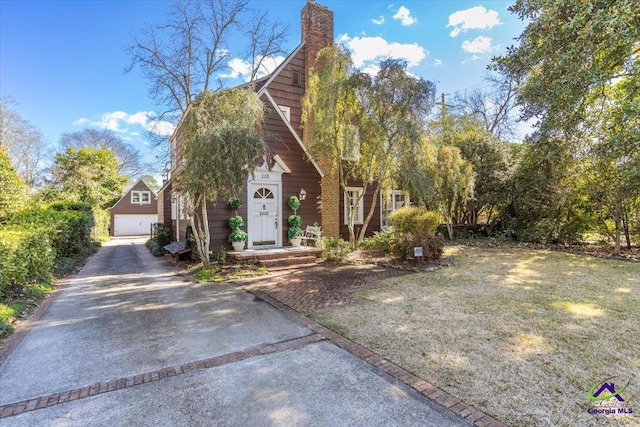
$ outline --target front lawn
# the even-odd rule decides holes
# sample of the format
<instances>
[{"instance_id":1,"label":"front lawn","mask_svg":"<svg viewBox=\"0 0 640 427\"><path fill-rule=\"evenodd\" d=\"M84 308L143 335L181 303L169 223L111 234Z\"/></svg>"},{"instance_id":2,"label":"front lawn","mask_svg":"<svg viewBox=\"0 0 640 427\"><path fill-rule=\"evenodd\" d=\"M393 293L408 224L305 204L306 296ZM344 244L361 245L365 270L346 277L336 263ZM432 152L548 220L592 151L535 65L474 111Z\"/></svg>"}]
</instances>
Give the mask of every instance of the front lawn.
<instances>
[{"instance_id":1,"label":"front lawn","mask_svg":"<svg viewBox=\"0 0 640 427\"><path fill-rule=\"evenodd\" d=\"M512 248L474 248L458 246L446 248L445 256L454 255L456 265L426 273L413 274L386 280L386 287L357 294L369 302L317 313L314 318L429 382L511 426L567 426L640 425L640 263L611 260L539 250ZM613 376L618 391L630 380L628 388L621 395L633 410L633 415L593 415L586 412L594 405L588 397L591 388Z\"/></svg>"}]
</instances>

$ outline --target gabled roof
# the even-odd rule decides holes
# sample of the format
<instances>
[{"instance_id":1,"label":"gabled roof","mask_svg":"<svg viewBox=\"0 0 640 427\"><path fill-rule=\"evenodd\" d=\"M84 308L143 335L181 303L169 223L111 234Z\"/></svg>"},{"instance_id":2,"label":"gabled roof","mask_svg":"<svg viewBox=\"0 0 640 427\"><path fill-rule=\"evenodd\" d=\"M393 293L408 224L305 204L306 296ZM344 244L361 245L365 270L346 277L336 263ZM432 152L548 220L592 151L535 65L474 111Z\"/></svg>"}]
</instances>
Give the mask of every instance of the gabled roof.
<instances>
[{"instance_id":1,"label":"gabled roof","mask_svg":"<svg viewBox=\"0 0 640 427\"><path fill-rule=\"evenodd\" d=\"M258 92L258 96L262 95L269 85L284 69L291 61L295 56L302 48L306 44L303 40L296 48L274 71L269 77L266 83L262 86Z\"/></svg>"},{"instance_id":2,"label":"gabled roof","mask_svg":"<svg viewBox=\"0 0 640 427\"><path fill-rule=\"evenodd\" d=\"M267 89L271 83L287 66L291 61L301 50L305 44L305 40L303 40L272 73L259 79L236 86L234 87L246 87L261 82L266 81L257 92L258 97L266 96L267 100L273 107L285 124L288 129L300 146L307 157L321 177L324 177L324 174L318 165L312 157L310 153L304 144L301 138L284 115L273 98L270 94ZM190 104L181 118L170 139L173 140L182 121L188 112L192 104Z\"/></svg>"},{"instance_id":3,"label":"gabled roof","mask_svg":"<svg viewBox=\"0 0 640 427\"><path fill-rule=\"evenodd\" d=\"M123 199L129 195L132 190L136 189L136 187L140 184L142 184L146 190L144 191L150 191L154 198L157 199L157 194L152 190L149 187L146 183L141 177L137 182L126 191L124 193L120 199L111 207L107 209L109 210L113 208L119 204Z\"/></svg>"}]
</instances>

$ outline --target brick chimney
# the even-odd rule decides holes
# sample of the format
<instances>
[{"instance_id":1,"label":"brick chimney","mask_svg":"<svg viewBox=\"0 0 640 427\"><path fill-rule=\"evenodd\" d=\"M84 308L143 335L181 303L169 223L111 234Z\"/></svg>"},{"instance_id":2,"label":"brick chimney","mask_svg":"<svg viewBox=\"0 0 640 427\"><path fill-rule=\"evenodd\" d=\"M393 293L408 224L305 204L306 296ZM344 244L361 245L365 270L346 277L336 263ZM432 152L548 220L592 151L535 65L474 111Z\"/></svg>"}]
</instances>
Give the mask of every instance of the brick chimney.
<instances>
[{"instance_id":1,"label":"brick chimney","mask_svg":"<svg viewBox=\"0 0 640 427\"><path fill-rule=\"evenodd\" d=\"M306 82L308 80L317 55L320 50L334 43L334 29L333 12L326 7L318 4L313 0L308 0L301 12L302 38L305 42L305 72ZM341 194L338 175L339 171L328 159L320 158L315 159L324 175L321 181L321 189L322 193L320 203L323 235L329 237L338 237L340 233L340 202ZM303 138L305 145L310 146L309 140L313 124L312 120L307 123L303 132Z\"/></svg>"}]
</instances>

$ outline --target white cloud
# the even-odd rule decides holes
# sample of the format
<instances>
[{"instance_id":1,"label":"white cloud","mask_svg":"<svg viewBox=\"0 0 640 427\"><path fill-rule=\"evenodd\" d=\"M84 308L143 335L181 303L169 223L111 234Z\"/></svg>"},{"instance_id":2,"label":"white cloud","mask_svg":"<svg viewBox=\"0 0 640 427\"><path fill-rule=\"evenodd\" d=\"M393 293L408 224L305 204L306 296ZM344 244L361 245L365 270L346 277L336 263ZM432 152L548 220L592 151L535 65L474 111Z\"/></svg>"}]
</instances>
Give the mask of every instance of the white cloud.
<instances>
[{"instance_id":1,"label":"white cloud","mask_svg":"<svg viewBox=\"0 0 640 427\"><path fill-rule=\"evenodd\" d=\"M492 46L492 38L484 36L479 36L472 40L465 40L462 44L463 50L469 53L484 53L499 49L499 46Z\"/></svg>"},{"instance_id":2,"label":"white cloud","mask_svg":"<svg viewBox=\"0 0 640 427\"><path fill-rule=\"evenodd\" d=\"M132 137L137 138L141 135L139 132L140 128L159 135L170 136L173 132L175 127L171 122L158 120L152 120L149 118L154 116L154 112L150 111L141 111L133 114L129 114L123 111L114 111L116 112L105 113L97 120L92 121L86 118L81 118L72 123L75 125L91 125L102 129L106 129L118 133L121 138L129 141Z\"/></svg>"},{"instance_id":3,"label":"white cloud","mask_svg":"<svg viewBox=\"0 0 640 427\"><path fill-rule=\"evenodd\" d=\"M461 31L465 32L471 29L491 29L493 26L502 24L501 23L498 16L498 12L493 10L488 10L482 6L477 6L472 8L455 12L449 16L449 24L444 28L453 27L453 29L450 34L451 37L456 37Z\"/></svg>"},{"instance_id":4,"label":"white cloud","mask_svg":"<svg viewBox=\"0 0 640 427\"><path fill-rule=\"evenodd\" d=\"M409 9L404 6L401 6L393 17L394 20L400 20L402 25L405 26L409 26L417 22L416 18L411 16L410 11Z\"/></svg>"},{"instance_id":5,"label":"white cloud","mask_svg":"<svg viewBox=\"0 0 640 427\"><path fill-rule=\"evenodd\" d=\"M433 65L434 67L438 67L442 66L443 62L441 59L435 59Z\"/></svg>"},{"instance_id":6,"label":"white cloud","mask_svg":"<svg viewBox=\"0 0 640 427\"><path fill-rule=\"evenodd\" d=\"M85 118L81 118L73 122L73 125L77 126L81 126L82 125L87 124L90 122L89 119Z\"/></svg>"},{"instance_id":7,"label":"white cloud","mask_svg":"<svg viewBox=\"0 0 640 427\"><path fill-rule=\"evenodd\" d=\"M372 19L372 23L376 25L383 25L385 22L385 18L382 14L378 19Z\"/></svg>"},{"instance_id":8,"label":"white cloud","mask_svg":"<svg viewBox=\"0 0 640 427\"><path fill-rule=\"evenodd\" d=\"M231 70L227 73L221 74L219 78L229 78L233 79L240 78L247 83L251 78L251 65L248 61L238 58L231 58L227 64ZM268 57L264 59L257 74L257 78L263 77L271 73L284 61L285 57L283 56L277 56L273 57ZM256 57L256 61L260 60Z\"/></svg>"},{"instance_id":9,"label":"white cloud","mask_svg":"<svg viewBox=\"0 0 640 427\"><path fill-rule=\"evenodd\" d=\"M411 44L391 43L379 36L373 37L358 37L350 38L347 33L338 37L338 42L344 44L351 52L355 67L359 68L368 67L374 62L387 58L402 59L407 61L407 66L411 67L419 65L421 61L428 56L428 51L416 43Z\"/></svg>"},{"instance_id":10,"label":"white cloud","mask_svg":"<svg viewBox=\"0 0 640 427\"><path fill-rule=\"evenodd\" d=\"M465 64L470 61L475 61L481 59L481 57L477 55L473 55L473 56L466 59L461 62L463 64Z\"/></svg>"}]
</instances>

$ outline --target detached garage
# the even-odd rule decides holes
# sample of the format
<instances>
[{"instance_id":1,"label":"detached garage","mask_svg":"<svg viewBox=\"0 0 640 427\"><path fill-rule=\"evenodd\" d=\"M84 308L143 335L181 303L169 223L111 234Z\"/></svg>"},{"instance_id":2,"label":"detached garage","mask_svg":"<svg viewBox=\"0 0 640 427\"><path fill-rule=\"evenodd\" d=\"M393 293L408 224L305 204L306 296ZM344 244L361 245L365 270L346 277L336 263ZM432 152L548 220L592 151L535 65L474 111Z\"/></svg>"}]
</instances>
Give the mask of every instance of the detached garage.
<instances>
[{"instance_id":1,"label":"detached garage","mask_svg":"<svg viewBox=\"0 0 640 427\"><path fill-rule=\"evenodd\" d=\"M157 197L155 193L151 191L143 180L139 180L114 206L109 209L111 213L110 236L131 236L146 235L150 234L151 224L157 223L158 219L157 210Z\"/></svg>"}]
</instances>

